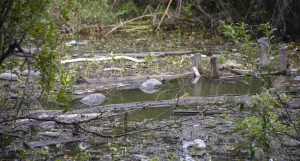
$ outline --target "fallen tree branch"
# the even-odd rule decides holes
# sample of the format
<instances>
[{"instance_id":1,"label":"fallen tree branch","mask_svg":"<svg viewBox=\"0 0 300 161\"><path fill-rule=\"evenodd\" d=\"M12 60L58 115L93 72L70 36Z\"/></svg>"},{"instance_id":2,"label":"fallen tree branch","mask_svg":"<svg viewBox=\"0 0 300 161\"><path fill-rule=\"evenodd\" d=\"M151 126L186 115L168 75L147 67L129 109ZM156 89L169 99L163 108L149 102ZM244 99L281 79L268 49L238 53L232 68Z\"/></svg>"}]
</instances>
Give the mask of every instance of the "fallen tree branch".
<instances>
[{"instance_id":1,"label":"fallen tree branch","mask_svg":"<svg viewBox=\"0 0 300 161\"><path fill-rule=\"evenodd\" d=\"M138 63L145 62L145 60L142 60L126 56L117 56L113 57L99 58L80 58L68 60L64 60L60 62L63 64L76 62L89 61L103 61L117 59L125 59L133 61Z\"/></svg>"}]
</instances>

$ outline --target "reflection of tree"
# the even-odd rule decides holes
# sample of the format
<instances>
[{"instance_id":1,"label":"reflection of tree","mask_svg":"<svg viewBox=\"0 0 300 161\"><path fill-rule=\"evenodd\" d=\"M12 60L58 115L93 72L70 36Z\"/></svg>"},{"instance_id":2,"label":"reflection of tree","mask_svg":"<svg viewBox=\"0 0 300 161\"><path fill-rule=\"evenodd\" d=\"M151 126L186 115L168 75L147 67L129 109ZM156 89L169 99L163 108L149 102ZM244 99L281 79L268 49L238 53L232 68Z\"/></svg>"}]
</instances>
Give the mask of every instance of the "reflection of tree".
<instances>
[{"instance_id":1,"label":"reflection of tree","mask_svg":"<svg viewBox=\"0 0 300 161\"><path fill-rule=\"evenodd\" d=\"M192 86L194 86L193 91L193 96L201 96L202 87L202 83L204 78L202 77L198 80L199 81Z\"/></svg>"}]
</instances>

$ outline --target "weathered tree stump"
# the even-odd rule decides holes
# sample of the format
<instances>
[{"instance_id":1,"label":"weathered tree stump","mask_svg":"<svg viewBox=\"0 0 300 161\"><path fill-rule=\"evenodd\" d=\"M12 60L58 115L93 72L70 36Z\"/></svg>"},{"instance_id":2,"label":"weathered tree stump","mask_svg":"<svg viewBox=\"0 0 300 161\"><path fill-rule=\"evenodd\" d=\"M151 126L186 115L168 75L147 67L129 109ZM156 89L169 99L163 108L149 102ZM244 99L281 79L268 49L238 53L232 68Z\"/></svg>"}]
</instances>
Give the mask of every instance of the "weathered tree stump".
<instances>
[{"instance_id":1,"label":"weathered tree stump","mask_svg":"<svg viewBox=\"0 0 300 161\"><path fill-rule=\"evenodd\" d=\"M286 54L287 46L285 46L287 45L283 46L280 48L279 49L279 54L280 56L278 61L279 65L279 67L280 71L279 71L282 75L286 75L287 73L287 67Z\"/></svg>"},{"instance_id":2,"label":"weathered tree stump","mask_svg":"<svg viewBox=\"0 0 300 161\"><path fill-rule=\"evenodd\" d=\"M202 61L201 54L195 54L194 57L194 66L198 69L199 73L203 74L203 65Z\"/></svg>"},{"instance_id":3,"label":"weathered tree stump","mask_svg":"<svg viewBox=\"0 0 300 161\"><path fill-rule=\"evenodd\" d=\"M210 59L210 63L211 77L213 79L219 79L219 72L218 65L218 61L217 57L213 57Z\"/></svg>"},{"instance_id":4,"label":"weathered tree stump","mask_svg":"<svg viewBox=\"0 0 300 161\"><path fill-rule=\"evenodd\" d=\"M264 44L260 44L260 58L261 68L263 69L268 67L268 46Z\"/></svg>"}]
</instances>

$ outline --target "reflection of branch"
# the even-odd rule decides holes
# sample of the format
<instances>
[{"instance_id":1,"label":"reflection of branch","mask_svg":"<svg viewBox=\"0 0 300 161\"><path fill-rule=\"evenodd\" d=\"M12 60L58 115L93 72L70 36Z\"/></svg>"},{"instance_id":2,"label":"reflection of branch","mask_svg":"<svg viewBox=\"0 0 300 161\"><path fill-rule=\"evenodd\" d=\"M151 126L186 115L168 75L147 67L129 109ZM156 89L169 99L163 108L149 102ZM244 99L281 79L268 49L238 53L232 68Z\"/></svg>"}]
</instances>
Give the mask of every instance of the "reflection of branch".
<instances>
[{"instance_id":1,"label":"reflection of branch","mask_svg":"<svg viewBox=\"0 0 300 161\"><path fill-rule=\"evenodd\" d=\"M181 120L177 121L177 120L172 123L167 124L163 126L159 126L154 128L144 129L136 131L129 132L125 133L122 133L114 135L105 135L95 132L88 130L80 126L80 129L89 133L94 134L98 136L99 136L107 138L114 138L121 137L125 136L132 135L144 132L155 130L161 129L171 126L175 124L181 123L192 119L196 117L200 116L209 109L207 108L209 107L205 108L204 110L198 112L200 113L196 115L191 117L184 118Z\"/></svg>"}]
</instances>

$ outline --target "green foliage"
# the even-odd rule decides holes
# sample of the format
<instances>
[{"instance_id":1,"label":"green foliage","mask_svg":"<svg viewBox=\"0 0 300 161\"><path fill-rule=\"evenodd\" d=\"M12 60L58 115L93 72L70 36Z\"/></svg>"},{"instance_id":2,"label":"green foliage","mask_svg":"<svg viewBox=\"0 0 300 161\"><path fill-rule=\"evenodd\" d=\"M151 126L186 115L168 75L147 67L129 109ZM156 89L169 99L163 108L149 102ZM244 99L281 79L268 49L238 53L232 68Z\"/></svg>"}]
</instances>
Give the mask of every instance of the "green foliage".
<instances>
[{"instance_id":1,"label":"green foliage","mask_svg":"<svg viewBox=\"0 0 300 161\"><path fill-rule=\"evenodd\" d=\"M267 14L267 12L266 9L263 7L264 6L257 3L255 4L254 4L252 8L253 8L250 14L251 18L253 18L253 19L258 21L263 20L263 19ZM252 3L255 3L255 1L252 1Z\"/></svg>"},{"instance_id":2,"label":"green foliage","mask_svg":"<svg viewBox=\"0 0 300 161\"><path fill-rule=\"evenodd\" d=\"M58 92L58 99L57 100L65 103L70 101L68 95L65 94L69 92L70 86L70 81L58 72L63 71L58 60L59 53L55 51L56 47L60 42L60 38L59 31L51 17L49 12L49 6L52 1L44 0L33 0L35 1L27 0L18 1L12 0L14 1L0 1L0 48L0 57L4 60L1 65L6 68L22 70L25 69L31 69L31 71L39 71L42 75L36 79L28 79L30 78L20 76L18 82L19 85L24 85L25 89L33 87L30 91L17 88L16 94L21 97L17 98L15 102L21 102L17 105L7 104L8 108L14 111L12 115L12 118L16 110L16 116L23 117L22 113L18 113L23 107L31 111L35 106L31 106L33 99L39 99L40 94L57 94L57 93L53 91L55 86L57 85L57 80L61 80L63 88ZM29 54L25 57L10 56L14 53L7 49L16 50L16 47L25 48L37 48L39 52ZM43 149L40 151L26 153L21 150L20 158L26 158L31 156L29 155L42 156L48 155L47 149ZM4 149L12 139L2 135L1 148ZM12 119L4 117L3 120ZM64 95L65 99L59 99ZM1 16L5 11L6 15ZM10 111L0 111L3 112L12 112ZM9 55L5 56L7 52ZM30 97L34 94L34 97Z\"/></svg>"},{"instance_id":3,"label":"green foliage","mask_svg":"<svg viewBox=\"0 0 300 161\"><path fill-rule=\"evenodd\" d=\"M125 16L134 13L137 15L135 16L140 16L142 14L140 10L137 7L131 0L130 2L124 3L116 14L116 16Z\"/></svg>"},{"instance_id":4,"label":"green foliage","mask_svg":"<svg viewBox=\"0 0 300 161\"><path fill-rule=\"evenodd\" d=\"M12 140L13 139L9 136L5 134L0 134L0 145L1 151L5 151L5 149L9 144L10 146L10 144Z\"/></svg>"},{"instance_id":5,"label":"green foliage","mask_svg":"<svg viewBox=\"0 0 300 161\"><path fill-rule=\"evenodd\" d=\"M36 60L37 65L42 73L43 73L42 77L40 78L38 82L43 88L46 92L50 92L50 89L51 91L56 83L55 76L55 75L58 69L57 66L59 62L56 60L56 56L58 56L58 53L54 52L48 52L50 51L45 48L41 50Z\"/></svg>"},{"instance_id":6,"label":"green foliage","mask_svg":"<svg viewBox=\"0 0 300 161\"><path fill-rule=\"evenodd\" d=\"M224 64L226 61L226 60L225 56L221 55L218 57L218 61L220 64Z\"/></svg>"},{"instance_id":7,"label":"green foliage","mask_svg":"<svg viewBox=\"0 0 300 161\"><path fill-rule=\"evenodd\" d=\"M192 7L192 4L188 3L184 3L184 6L182 8L182 14L188 18L192 17L195 13L195 11Z\"/></svg>"},{"instance_id":8,"label":"green foliage","mask_svg":"<svg viewBox=\"0 0 300 161\"><path fill-rule=\"evenodd\" d=\"M71 92L72 90L72 82L76 81L75 80L75 73L69 73L72 71L69 71L61 70L59 77L60 79L60 87L58 93L56 94L57 98L56 101L63 104L66 107L70 107L70 100L71 100L73 96Z\"/></svg>"},{"instance_id":9,"label":"green foliage","mask_svg":"<svg viewBox=\"0 0 300 161\"><path fill-rule=\"evenodd\" d=\"M232 133L240 133L242 136L236 146L236 149L247 149L251 159L261 159L265 157L267 158L271 155L272 151L272 140L277 137L276 132L283 131L287 128L283 124L276 119L277 115L276 114L276 107L280 106L276 98L272 96L275 89L271 88L264 93L258 94L252 98L254 103L248 103L248 107L249 105L251 110L251 115L247 116L241 120L234 121L235 129Z\"/></svg>"},{"instance_id":10,"label":"green foliage","mask_svg":"<svg viewBox=\"0 0 300 161\"><path fill-rule=\"evenodd\" d=\"M278 142L274 142L274 138L278 138L277 133L281 132L285 133L287 127L281 123L277 118L278 116L276 107L280 107L281 105L278 100L278 98L274 96L275 89L273 88L268 89L264 88L264 92L260 94L253 96L253 100L251 102L241 102L239 108L242 113L245 109L246 103L249 110L250 108L251 114L249 115L245 115L244 119L231 120L234 124L235 128L233 133L237 133L241 136L238 141L235 147L236 150L247 149L249 155L251 159L263 160L267 160L271 157L273 150L274 144L279 144ZM246 29L245 29L247 25L243 23L238 23L235 25L227 25L223 23L219 28L225 36L229 37L231 41L232 41L239 46L241 46L240 51L247 54L247 53L252 54L252 58L256 58L253 47L249 43L251 36ZM268 23L261 25L260 30L265 36L260 43L266 44L269 48L268 53L275 53L274 50L275 49L272 45L272 40L274 40L273 32L277 29L272 29L271 25ZM268 80L262 79L262 84L268 85ZM250 77L246 77L246 79L250 80ZM227 117L224 114L223 117ZM271 63L268 65L272 65Z\"/></svg>"},{"instance_id":11,"label":"green foliage","mask_svg":"<svg viewBox=\"0 0 300 161\"><path fill-rule=\"evenodd\" d=\"M77 161L85 161L89 160L91 156L90 155L90 154L86 152L82 152L72 158L72 160Z\"/></svg>"},{"instance_id":12,"label":"green foliage","mask_svg":"<svg viewBox=\"0 0 300 161\"><path fill-rule=\"evenodd\" d=\"M239 48L239 51L242 53L251 55L255 56L254 49L254 47L250 45L250 41L252 37L249 31L249 30L246 29L248 25L243 22L239 23L234 24L236 25L229 24L231 25L227 25L224 21L221 21L221 25L217 27L223 34L225 36L231 41L235 43Z\"/></svg>"}]
</instances>

